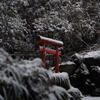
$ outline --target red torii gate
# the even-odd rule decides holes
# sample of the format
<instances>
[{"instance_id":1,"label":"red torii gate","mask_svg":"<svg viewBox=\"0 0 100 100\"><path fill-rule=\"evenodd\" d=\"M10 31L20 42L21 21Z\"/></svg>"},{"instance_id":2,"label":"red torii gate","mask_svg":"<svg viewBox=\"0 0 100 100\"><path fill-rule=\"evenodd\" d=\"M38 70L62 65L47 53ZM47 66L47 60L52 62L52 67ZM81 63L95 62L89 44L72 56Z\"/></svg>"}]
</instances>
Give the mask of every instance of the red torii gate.
<instances>
[{"instance_id":1,"label":"red torii gate","mask_svg":"<svg viewBox=\"0 0 100 100\"><path fill-rule=\"evenodd\" d=\"M58 51L58 47L61 46L63 46L63 42L61 41L55 40L50 38L44 37L39 35L38 37L37 35L37 39L38 41L43 43L42 46L39 46L39 50L42 51L42 60L44 64L45 65L46 65L46 61L45 56L46 56L46 52L50 53L55 54L55 71L56 73L59 72L59 60L58 62L59 56L62 54L60 53L62 52ZM55 46L55 50L47 48L46 47L46 43L49 44L51 44Z\"/></svg>"}]
</instances>

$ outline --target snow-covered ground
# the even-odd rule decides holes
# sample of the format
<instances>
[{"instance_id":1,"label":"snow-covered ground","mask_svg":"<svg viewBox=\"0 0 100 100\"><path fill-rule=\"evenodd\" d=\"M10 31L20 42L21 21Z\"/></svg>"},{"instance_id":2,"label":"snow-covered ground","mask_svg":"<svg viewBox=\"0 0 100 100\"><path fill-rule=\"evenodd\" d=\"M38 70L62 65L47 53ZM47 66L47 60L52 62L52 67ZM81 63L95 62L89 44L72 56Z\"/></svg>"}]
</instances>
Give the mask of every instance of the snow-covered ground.
<instances>
[{"instance_id":1,"label":"snow-covered ground","mask_svg":"<svg viewBox=\"0 0 100 100\"><path fill-rule=\"evenodd\" d=\"M100 97L85 97L81 100L100 100Z\"/></svg>"}]
</instances>

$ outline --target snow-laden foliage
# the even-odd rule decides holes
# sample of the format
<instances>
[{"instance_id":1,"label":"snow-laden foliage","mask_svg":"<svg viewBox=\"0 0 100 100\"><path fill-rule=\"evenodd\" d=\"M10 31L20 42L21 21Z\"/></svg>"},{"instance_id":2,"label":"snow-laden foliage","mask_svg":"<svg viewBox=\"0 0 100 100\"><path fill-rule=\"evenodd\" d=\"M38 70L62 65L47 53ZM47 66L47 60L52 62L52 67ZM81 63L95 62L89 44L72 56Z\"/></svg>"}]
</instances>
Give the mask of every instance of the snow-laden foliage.
<instances>
[{"instance_id":1,"label":"snow-laden foliage","mask_svg":"<svg viewBox=\"0 0 100 100\"><path fill-rule=\"evenodd\" d=\"M68 90L68 94L69 92L73 98L73 99L77 100L81 100L81 99L83 96L79 89L72 87Z\"/></svg>"},{"instance_id":2,"label":"snow-laden foliage","mask_svg":"<svg viewBox=\"0 0 100 100\"><path fill-rule=\"evenodd\" d=\"M18 10L19 6L18 8L19 1L17 0L12 0L6 1L8 0L2 0L4 1L0 1L0 16L1 14L0 19L0 29L1 33L0 34L0 38L2 41L0 42L1 46L2 47L7 51L10 53L19 52L23 53L24 52L29 51L27 50L31 47L30 46L27 42L28 42L27 37L29 34L27 33L27 29L25 25L27 24L26 20L22 19L20 15L18 14Z\"/></svg>"},{"instance_id":3,"label":"snow-laden foliage","mask_svg":"<svg viewBox=\"0 0 100 100\"><path fill-rule=\"evenodd\" d=\"M63 52L63 56L69 51L76 51L88 46L93 43L97 41L100 36L100 30L99 32L100 22L100 1L98 0L71 0L8 0L4 0L0 1L0 33L0 44L4 49L10 53L14 53L28 54L32 53L31 54L35 51L36 53L32 55L35 57L39 54L37 50L39 45L36 40L36 36L38 35L42 35L51 38L60 40L64 42L64 46L62 50L61 51Z\"/></svg>"},{"instance_id":4,"label":"snow-laden foliage","mask_svg":"<svg viewBox=\"0 0 100 100\"><path fill-rule=\"evenodd\" d=\"M60 86L64 87L66 90L67 90L71 88L70 80L69 82L69 77L67 73L63 72L64 73L53 73L51 77L52 82L57 85Z\"/></svg>"},{"instance_id":5,"label":"snow-laden foliage","mask_svg":"<svg viewBox=\"0 0 100 100\"><path fill-rule=\"evenodd\" d=\"M87 2L88 1L80 0L50 0L45 4L45 8L44 6L40 9L39 7L39 9L35 11L35 15L38 17L34 19L33 25L35 29L33 29L33 32L46 36L57 39L62 40L64 43L65 44L64 49L63 51L66 52L66 51L75 50L81 48L85 46L89 46L88 44L92 42L96 39L97 39L99 35L99 31L98 27L100 27L100 24L98 23L100 16L100 10L99 5L100 7L100 2L97 0L96 2L91 0Z\"/></svg>"},{"instance_id":6,"label":"snow-laden foliage","mask_svg":"<svg viewBox=\"0 0 100 100\"><path fill-rule=\"evenodd\" d=\"M51 78L52 72L47 70L42 67L41 60L38 58L34 60L28 61L30 60L22 60L20 61L16 60L18 59L14 60L10 57L8 53L7 53L2 49L0 49L0 100L41 100L70 100L70 94L68 94L67 90L59 86L57 86L51 82ZM40 61L40 66L39 64Z\"/></svg>"}]
</instances>

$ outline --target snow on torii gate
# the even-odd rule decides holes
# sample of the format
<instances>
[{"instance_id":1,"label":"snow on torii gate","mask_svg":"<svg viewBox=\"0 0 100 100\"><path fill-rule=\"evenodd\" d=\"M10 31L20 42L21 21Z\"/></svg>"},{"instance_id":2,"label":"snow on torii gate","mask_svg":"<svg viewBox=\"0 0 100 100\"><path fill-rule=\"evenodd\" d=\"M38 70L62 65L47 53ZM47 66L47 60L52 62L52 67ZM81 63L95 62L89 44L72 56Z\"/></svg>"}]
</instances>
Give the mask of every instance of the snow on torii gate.
<instances>
[{"instance_id":1,"label":"snow on torii gate","mask_svg":"<svg viewBox=\"0 0 100 100\"><path fill-rule=\"evenodd\" d=\"M61 46L63 46L63 42L61 41L55 40L50 38L44 37L39 35L38 37L37 35L37 41L44 43L41 45L43 46L39 46L39 50L42 51L42 60L44 64L45 65L46 65L46 61L45 56L46 56L46 52L50 53L55 54L55 71L56 73L59 72L59 59L58 61L60 54L61 56L61 52L59 50L58 52L58 47ZM46 43L49 44L51 44L55 46L55 50L47 48L46 47Z\"/></svg>"}]
</instances>

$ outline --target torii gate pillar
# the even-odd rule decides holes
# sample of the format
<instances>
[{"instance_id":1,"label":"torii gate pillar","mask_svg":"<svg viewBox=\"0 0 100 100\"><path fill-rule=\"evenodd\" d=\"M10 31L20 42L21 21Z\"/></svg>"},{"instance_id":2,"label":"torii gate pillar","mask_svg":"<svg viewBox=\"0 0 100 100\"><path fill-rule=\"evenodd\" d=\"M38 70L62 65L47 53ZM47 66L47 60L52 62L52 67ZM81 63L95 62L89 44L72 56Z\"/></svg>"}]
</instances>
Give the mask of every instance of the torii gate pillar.
<instances>
[{"instance_id":1,"label":"torii gate pillar","mask_svg":"<svg viewBox=\"0 0 100 100\"><path fill-rule=\"evenodd\" d=\"M62 52L58 51L59 46L63 46L63 42L61 41L56 40L49 38L44 37L39 35L38 37L37 35L37 39L38 41L43 43L42 46L39 47L39 50L42 51L42 60L44 64L45 65L46 65L46 61L45 56L46 56L46 52L50 53L55 54L55 72L58 73L59 71L59 56L62 54L60 53ZM55 46L55 50L47 48L46 47L46 43L49 44L51 44Z\"/></svg>"}]
</instances>

